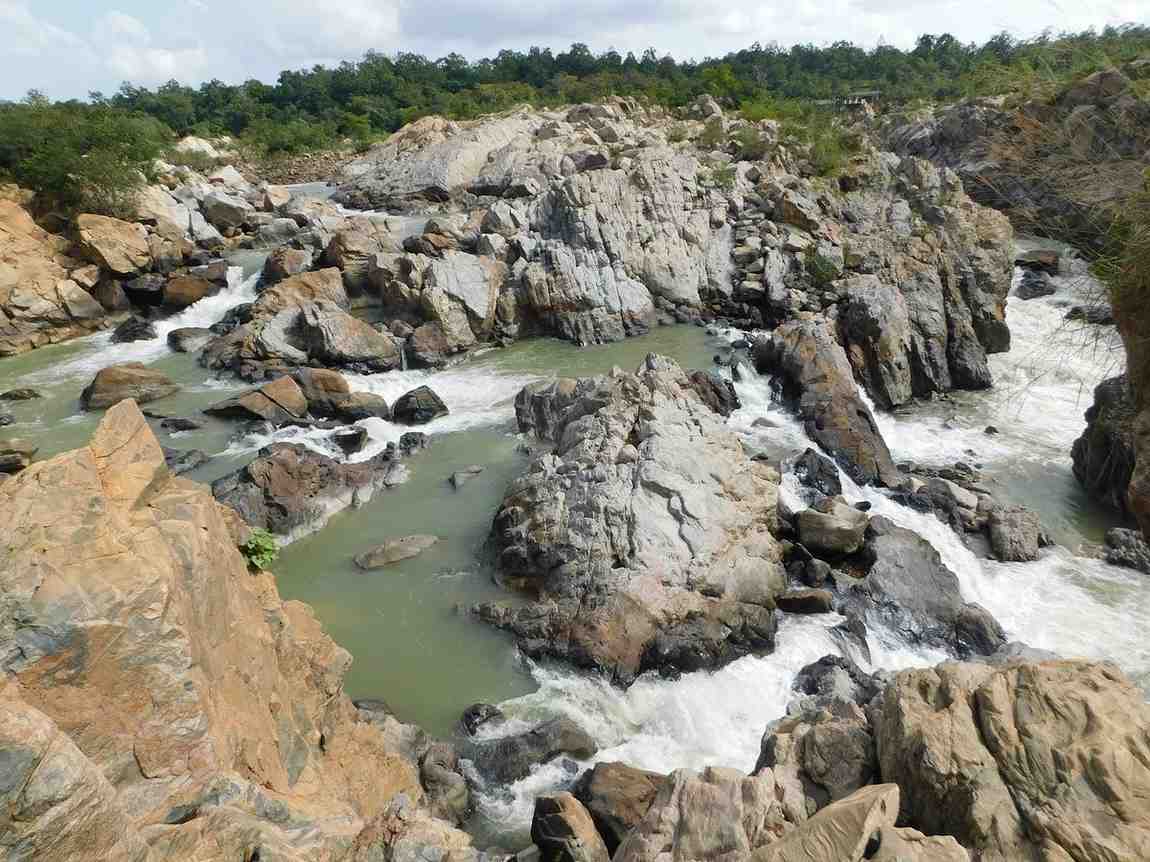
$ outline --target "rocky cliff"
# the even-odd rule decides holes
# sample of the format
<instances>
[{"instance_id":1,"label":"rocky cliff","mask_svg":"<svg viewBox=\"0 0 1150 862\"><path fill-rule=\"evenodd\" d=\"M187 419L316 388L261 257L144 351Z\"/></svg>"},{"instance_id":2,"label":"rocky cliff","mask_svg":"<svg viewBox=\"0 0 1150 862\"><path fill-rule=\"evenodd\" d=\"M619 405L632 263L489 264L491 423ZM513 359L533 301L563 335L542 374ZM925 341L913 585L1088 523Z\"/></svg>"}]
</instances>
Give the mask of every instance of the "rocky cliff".
<instances>
[{"instance_id":1,"label":"rocky cliff","mask_svg":"<svg viewBox=\"0 0 1150 862\"><path fill-rule=\"evenodd\" d=\"M0 485L0 516L9 529L0 556L0 750L2 757L0 839L7 854L19 859L308 859L382 858L383 847L417 850L424 835L464 852L469 842L420 808L424 798L417 764L376 727L361 721L340 685L351 658L325 635L307 605L280 601L271 573L251 571L236 545L247 528L204 487L169 474L159 445L134 402L124 400L108 411L88 446L34 465Z\"/></svg>"}]
</instances>

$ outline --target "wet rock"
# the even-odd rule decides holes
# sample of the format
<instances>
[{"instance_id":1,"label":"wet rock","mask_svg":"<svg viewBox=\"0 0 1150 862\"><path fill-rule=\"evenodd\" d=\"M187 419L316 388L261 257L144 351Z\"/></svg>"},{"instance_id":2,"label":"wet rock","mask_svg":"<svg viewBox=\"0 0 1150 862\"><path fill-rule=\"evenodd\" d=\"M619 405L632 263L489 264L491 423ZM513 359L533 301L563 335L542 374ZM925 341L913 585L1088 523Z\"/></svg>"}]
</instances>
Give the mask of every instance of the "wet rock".
<instances>
[{"instance_id":1,"label":"wet rock","mask_svg":"<svg viewBox=\"0 0 1150 862\"><path fill-rule=\"evenodd\" d=\"M585 807L570 793L563 792L552 795L536 797L531 829L532 840L539 849L541 862L610 862L609 852Z\"/></svg>"},{"instance_id":2,"label":"wet rock","mask_svg":"<svg viewBox=\"0 0 1150 862\"><path fill-rule=\"evenodd\" d=\"M186 450L163 447L163 452L165 463L172 472L177 475L191 471L205 464L210 460L210 456L198 449L190 449Z\"/></svg>"},{"instance_id":3,"label":"wet rock","mask_svg":"<svg viewBox=\"0 0 1150 862\"><path fill-rule=\"evenodd\" d=\"M453 746L445 742L433 742L420 758L420 781L428 796L432 812L452 823L461 824L465 822L471 810L471 796L467 781L460 770L459 758Z\"/></svg>"},{"instance_id":4,"label":"wet rock","mask_svg":"<svg viewBox=\"0 0 1150 862\"><path fill-rule=\"evenodd\" d=\"M1150 575L1150 547L1139 531L1123 528L1114 528L1107 531L1105 538L1105 558L1108 563L1134 569Z\"/></svg>"},{"instance_id":5,"label":"wet rock","mask_svg":"<svg viewBox=\"0 0 1150 862\"><path fill-rule=\"evenodd\" d=\"M147 403L175 393L180 387L161 372L139 363L127 363L106 367L96 374L93 380L82 392L80 400L85 409L91 410L106 408L124 399L132 399L139 403Z\"/></svg>"},{"instance_id":6,"label":"wet rock","mask_svg":"<svg viewBox=\"0 0 1150 862\"><path fill-rule=\"evenodd\" d=\"M300 445L277 443L261 450L253 461L239 470L212 483L212 492L216 499L235 510L246 523L286 538L296 538L321 528L333 514L345 508L362 506L380 489L401 483L407 477L405 468L385 453L357 463L340 463Z\"/></svg>"},{"instance_id":7,"label":"wet rock","mask_svg":"<svg viewBox=\"0 0 1150 862\"><path fill-rule=\"evenodd\" d=\"M366 570L379 569L398 562L416 557L438 542L438 537L430 535L411 535L388 541L370 550L355 556L354 561L359 568Z\"/></svg>"},{"instance_id":8,"label":"wet rock","mask_svg":"<svg viewBox=\"0 0 1150 862\"><path fill-rule=\"evenodd\" d=\"M391 420L391 410L384 397L366 392L352 392L345 378L337 372L329 369L302 368L293 372L293 377L301 388L311 413L316 416L351 423L370 418Z\"/></svg>"},{"instance_id":9,"label":"wet rock","mask_svg":"<svg viewBox=\"0 0 1150 862\"><path fill-rule=\"evenodd\" d=\"M1116 323L1113 310L1109 305L1075 305L1065 314L1065 319L1071 321L1080 321L1090 325L1110 326Z\"/></svg>"},{"instance_id":10,"label":"wet rock","mask_svg":"<svg viewBox=\"0 0 1150 862\"><path fill-rule=\"evenodd\" d=\"M363 449L369 438L367 430L361 427L354 427L348 429L335 432L331 438L338 448L346 455L351 455L357 453Z\"/></svg>"},{"instance_id":11,"label":"wet rock","mask_svg":"<svg viewBox=\"0 0 1150 862\"><path fill-rule=\"evenodd\" d=\"M484 468L478 465L474 465L463 470L453 472L449 478L451 485L457 490L463 486L466 482L482 473Z\"/></svg>"},{"instance_id":12,"label":"wet rock","mask_svg":"<svg viewBox=\"0 0 1150 862\"><path fill-rule=\"evenodd\" d=\"M271 287L287 278L307 272L312 266L314 255L311 250L295 248L282 244L270 253L265 261L262 272L262 283L266 286Z\"/></svg>"},{"instance_id":13,"label":"wet rock","mask_svg":"<svg viewBox=\"0 0 1150 862\"><path fill-rule=\"evenodd\" d=\"M957 576L943 564L939 554L930 543L914 532L897 526L884 517L877 516L870 519L865 552L873 561L865 578L839 581L845 608L855 610L868 626L883 625L907 641L944 648L959 656L990 654L1007 641L1002 629L987 611L963 600Z\"/></svg>"},{"instance_id":14,"label":"wet rock","mask_svg":"<svg viewBox=\"0 0 1150 862\"><path fill-rule=\"evenodd\" d=\"M492 529L501 570L537 598L530 606L492 602L475 608L481 618L517 633L520 646L528 655L548 655L604 671L625 685L647 668L670 674L720 666L750 651L770 649L775 635L774 596L783 589L780 548L769 530L777 520L777 472L767 464L750 460L737 439L699 398L685 373L671 360L650 354L636 372L529 385L515 398L519 428L557 443L556 451L538 456L507 492Z\"/></svg>"},{"instance_id":15,"label":"wet rock","mask_svg":"<svg viewBox=\"0 0 1150 862\"><path fill-rule=\"evenodd\" d=\"M197 430L202 427L202 423L191 419L178 417L163 417L160 421L160 427L164 430L171 432L182 432L186 431Z\"/></svg>"},{"instance_id":16,"label":"wet rock","mask_svg":"<svg viewBox=\"0 0 1150 862\"><path fill-rule=\"evenodd\" d=\"M448 408L429 386L421 386L406 393L396 400L392 408L392 417L395 422L407 425L425 424L437 418L448 414Z\"/></svg>"},{"instance_id":17,"label":"wet rock","mask_svg":"<svg viewBox=\"0 0 1150 862\"><path fill-rule=\"evenodd\" d=\"M0 393L0 401L27 401L43 398L42 394L36 390L31 388L17 388Z\"/></svg>"},{"instance_id":18,"label":"wet rock","mask_svg":"<svg viewBox=\"0 0 1150 862\"><path fill-rule=\"evenodd\" d=\"M15 421L15 417L11 414L4 413L0 413L0 427L4 427L13 424Z\"/></svg>"},{"instance_id":19,"label":"wet rock","mask_svg":"<svg viewBox=\"0 0 1150 862\"><path fill-rule=\"evenodd\" d=\"M1024 270L1018 286L1015 290L1015 296L1023 300L1029 300L1051 295L1057 292L1048 275L1038 270Z\"/></svg>"},{"instance_id":20,"label":"wet rock","mask_svg":"<svg viewBox=\"0 0 1150 862\"><path fill-rule=\"evenodd\" d=\"M0 473L7 474L14 474L28 468L39 447L30 441L14 438L0 440Z\"/></svg>"},{"instance_id":21,"label":"wet rock","mask_svg":"<svg viewBox=\"0 0 1150 862\"><path fill-rule=\"evenodd\" d=\"M164 287L164 305L174 309L183 309L218 291L221 285L202 277L194 276L177 276L169 280Z\"/></svg>"},{"instance_id":22,"label":"wet rock","mask_svg":"<svg viewBox=\"0 0 1150 862\"><path fill-rule=\"evenodd\" d=\"M727 417L742 406L732 383L716 374L700 371L691 371L688 376L692 387L701 401L722 417Z\"/></svg>"},{"instance_id":23,"label":"wet rock","mask_svg":"<svg viewBox=\"0 0 1150 862\"><path fill-rule=\"evenodd\" d=\"M121 283L123 292L134 306L145 308L154 308L162 305L166 280L163 275L152 273L128 280Z\"/></svg>"},{"instance_id":24,"label":"wet rock","mask_svg":"<svg viewBox=\"0 0 1150 862\"><path fill-rule=\"evenodd\" d=\"M503 720L504 716L503 712L496 706L484 703L477 703L468 707L461 715L460 724L469 736L473 736L482 725Z\"/></svg>"},{"instance_id":25,"label":"wet rock","mask_svg":"<svg viewBox=\"0 0 1150 862\"><path fill-rule=\"evenodd\" d=\"M405 455L409 455L416 451L426 448L429 443L429 437L421 432L406 432L401 435L399 442L399 449Z\"/></svg>"},{"instance_id":26,"label":"wet rock","mask_svg":"<svg viewBox=\"0 0 1150 862\"><path fill-rule=\"evenodd\" d=\"M1059 275L1060 261L1060 253L1054 249L1039 248L1029 250L1017 255L1014 262L1016 266L1032 270L1037 270L1051 276Z\"/></svg>"},{"instance_id":27,"label":"wet rock","mask_svg":"<svg viewBox=\"0 0 1150 862\"><path fill-rule=\"evenodd\" d=\"M144 340L150 340L156 338L157 334L154 324L147 319L133 315L125 320L116 327L111 336L111 343L125 343Z\"/></svg>"},{"instance_id":28,"label":"wet rock","mask_svg":"<svg viewBox=\"0 0 1150 862\"><path fill-rule=\"evenodd\" d=\"M829 590L819 589L803 589L799 590L789 590L776 597L776 606L783 612L795 614L819 614L833 612L833 595Z\"/></svg>"},{"instance_id":29,"label":"wet rock","mask_svg":"<svg viewBox=\"0 0 1150 862\"><path fill-rule=\"evenodd\" d=\"M197 327L186 327L170 331L167 336L167 343L173 351L181 353L193 353L198 351L214 338L215 334L209 329Z\"/></svg>"},{"instance_id":30,"label":"wet rock","mask_svg":"<svg viewBox=\"0 0 1150 862\"><path fill-rule=\"evenodd\" d=\"M527 776L535 765L548 762L563 754L579 759L588 759L596 754L597 746L592 737L570 719L556 717L526 732L511 736L474 743L468 754L478 770L487 780L502 784L510 784Z\"/></svg>"},{"instance_id":31,"label":"wet rock","mask_svg":"<svg viewBox=\"0 0 1150 862\"><path fill-rule=\"evenodd\" d=\"M646 815L658 793L668 780L668 775L635 768L619 762L600 762L582 774L572 790L573 794L587 809L609 853L613 854L626 837Z\"/></svg>"},{"instance_id":32,"label":"wet rock","mask_svg":"<svg viewBox=\"0 0 1150 862\"><path fill-rule=\"evenodd\" d=\"M1127 493L1136 464L1135 439L1135 423L1137 409L1125 374L1105 380L1095 388L1093 404L1085 413L1087 427L1073 445L1071 452L1074 476L1091 497L1123 513L1129 513Z\"/></svg>"},{"instance_id":33,"label":"wet rock","mask_svg":"<svg viewBox=\"0 0 1150 862\"><path fill-rule=\"evenodd\" d=\"M814 321L793 321L782 325L768 338L757 341L753 350L756 368L760 373L777 373L782 383L782 393L804 422L807 432L856 482L894 487L899 481L898 473L872 414L859 397L849 360L825 323Z\"/></svg>"},{"instance_id":34,"label":"wet rock","mask_svg":"<svg viewBox=\"0 0 1150 862\"><path fill-rule=\"evenodd\" d=\"M238 396L226 399L204 408L203 412L217 417L247 420L254 419L267 421L275 425L293 424L307 416L308 402L300 388L290 376L282 376L256 389L250 390Z\"/></svg>"},{"instance_id":35,"label":"wet rock","mask_svg":"<svg viewBox=\"0 0 1150 862\"><path fill-rule=\"evenodd\" d=\"M830 459L810 447L793 462L791 470L802 485L815 491L824 496L838 496L843 492L838 468Z\"/></svg>"},{"instance_id":36,"label":"wet rock","mask_svg":"<svg viewBox=\"0 0 1150 862\"><path fill-rule=\"evenodd\" d=\"M1005 562L1027 562L1037 560L1039 555L1039 548L1047 543L1037 514L1023 507L996 507L990 512L988 522L988 533L993 554L996 559Z\"/></svg>"},{"instance_id":37,"label":"wet rock","mask_svg":"<svg viewBox=\"0 0 1150 862\"><path fill-rule=\"evenodd\" d=\"M835 558L854 553L862 546L869 519L866 514L850 506L832 500L828 500L798 513L796 520L799 538L803 545L814 554Z\"/></svg>"},{"instance_id":38,"label":"wet rock","mask_svg":"<svg viewBox=\"0 0 1150 862\"><path fill-rule=\"evenodd\" d=\"M933 669L900 671L886 688L877 707L876 740L882 776L903 788L899 820L925 832L951 834L980 859L1080 858L1139 858L1150 840L1150 811L1141 801L1150 789L1150 772L1140 766L1128 769L1122 764L1142 762L1150 726L1150 711L1141 692L1112 666L1070 661L996 665L947 663Z\"/></svg>"},{"instance_id":39,"label":"wet rock","mask_svg":"<svg viewBox=\"0 0 1150 862\"><path fill-rule=\"evenodd\" d=\"M253 314L253 303L241 303L227 310L219 321L209 327L212 332L218 335L228 334L238 327L251 321Z\"/></svg>"}]
</instances>

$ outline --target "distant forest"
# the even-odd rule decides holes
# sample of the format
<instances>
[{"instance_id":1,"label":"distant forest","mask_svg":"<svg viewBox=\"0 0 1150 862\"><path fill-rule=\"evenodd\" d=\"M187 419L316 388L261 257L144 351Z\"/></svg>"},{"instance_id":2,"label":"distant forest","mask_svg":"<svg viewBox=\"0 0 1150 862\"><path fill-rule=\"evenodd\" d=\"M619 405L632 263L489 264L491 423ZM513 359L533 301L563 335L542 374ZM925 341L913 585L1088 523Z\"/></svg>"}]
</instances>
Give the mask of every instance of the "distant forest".
<instances>
[{"instance_id":1,"label":"distant forest","mask_svg":"<svg viewBox=\"0 0 1150 862\"><path fill-rule=\"evenodd\" d=\"M650 48L639 57L610 50L596 55L583 43L556 54L545 48L501 52L493 58L470 61L456 53L437 60L406 52L390 56L372 51L358 62L281 73L275 85L252 80L236 86L212 81L193 89L173 81L152 90L127 83L110 98L94 92L92 101L151 115L180 135L191 133L268 136L268 124L320 126L322 133L359 137L390 132L421 116L434 113L464 120L524 103L544 105L590 101L614 94L634 96L667 106L680 106L706 91L733 107L747 101L828 99L857 89L880 89L890 101L947 100L978 95L1018 91L1039 82L1073 77L1150 52L1150 26L1131 26L1072 34L1046 35L1023 42L1001 33L982 45L965 44L948 35L921 35L912 51L883 45L869 50L841 41L826 47L759 45L703 62L679 62Z\"/></svg>"}]
</instances>

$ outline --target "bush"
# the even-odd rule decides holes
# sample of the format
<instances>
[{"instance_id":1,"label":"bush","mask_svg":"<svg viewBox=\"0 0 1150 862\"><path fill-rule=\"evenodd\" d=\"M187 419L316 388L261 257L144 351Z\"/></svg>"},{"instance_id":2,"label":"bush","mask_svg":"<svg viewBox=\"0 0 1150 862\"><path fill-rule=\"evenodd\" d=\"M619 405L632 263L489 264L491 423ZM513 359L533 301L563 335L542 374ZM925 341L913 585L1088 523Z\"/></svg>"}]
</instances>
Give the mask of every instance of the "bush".
<instances>
[{"instance_id":1,"label":"bush","mask_svg":"<svg viewBox=\"0 0 1150 862\"><path fill-rule=\"evenodd\" d=\"M814 286L821 289L827 287L833 282L840 277L841 273L835 262L820 254L814 246L809 246L804 255L804 267Z\"/></svg>"},{"instance_id":2,"label":"bush","mask_svg":"<svg viewBox=\"0 0 1150 862\"><path fill-rule=\"evenodd\" d=\"M667 140L671 143L678 143L686 140L688 136L687 128L682 124L676 124L669 129L667 133Z\"/></svg>"},{"instance_id":3,"label":"bush","mask_svg":"<svg viewBox=\"0 0 1150 862\"><path fill-rule=\"evenodd\" d=\"M715 184L720 188L729 189L734 187L736 174L734 166L729 165L721 165L713 168L711 172L711 177Z\"/></svg>"},{"instance_id":4,"label":"bush","mask_svg":"<svg viewBox=\"0 0 1150 862\"><path fill-rule=\"evenodd\" d=\"M247 560L250 567L260 570L265 570L275 563L279 555L279 546L274 536L266 530L254 528L250 533L246 542L239 546L239 550Z\"/></svg>"},{"instance_id":5,"label":"bush","mask_svg":"<svg viewBox=\"0 0 1150 862\"><path fill-rule=\"evenodd\" d=\"M180 150L172 148L162 156L163 160L173 165L187 167L199 173L208 173L220 166L220 159L212 157L202 152L189 150Z\"/></svg>"},{"instance_id":6,"label":"bush","mask_svg":"<svg viewBox=\"0 0 1150 862\"><path fill-rule=\"evenodd\" d=\"M86 211L124 218L134 217L137 194L173 134L151 117L101 105L72 103L50 104L41 99L30 99L22 104L0 104L0 174L36 192L43 206L60 210L66 214Z\"/></svg>"},{"instance_id":7,"label":"bush","mask_svg":"<svg viewBox=\"0 0 1150 862\"><path fill-rule=\"evenodd\" d=\"M266 119L261 119L254 122L248 127L243 136L243 145L254 151L257 156L273 157L294 155L307 152L321 151L334 146L336 137L333 128L327 123L311 122L299 119L283 122Z\"/></svg>"},{"instance_id":8,"label":"bush","mask_svg":"<svg viewBox=\"0 0 1150 862\"><path fill-rule=\"evenodd\" d=\"M710 151L721 148L726 142L726 136L724 131L723 120L716 118L707 123L697 142L698 147L705 151Z\"/></svg>"},{"instance_id":9,"label":"bush","mask_svg":"<svg viewBox=\"0 0 1150 862\"><path fill-rule=\"evenodd\" d=\"M767 139L758 129L751 127L745 127L740 129L735 133L734 138L738 148L737 159L747 161L758 161L765 158L769 150L769 144Z\"/></svg>"}]
</instances>

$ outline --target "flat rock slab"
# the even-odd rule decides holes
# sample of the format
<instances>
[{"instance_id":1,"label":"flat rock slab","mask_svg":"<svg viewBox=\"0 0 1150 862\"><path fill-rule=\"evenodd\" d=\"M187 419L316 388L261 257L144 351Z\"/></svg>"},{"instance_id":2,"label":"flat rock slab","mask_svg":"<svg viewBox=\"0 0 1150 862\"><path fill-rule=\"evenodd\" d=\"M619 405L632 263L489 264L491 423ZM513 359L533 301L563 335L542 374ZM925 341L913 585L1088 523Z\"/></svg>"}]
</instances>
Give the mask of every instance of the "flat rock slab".
<instances>
[{"instance_id":1,"label":"flat rock slab","mask_svg":"<svg viewBox=\"0 0 1150 862\"><path fill-rule=\"evenodd\" d=\"M366 570L378 569L417 556L438 542L438 537L430 535L421 535L417 534L388 541L373 549L358 555L354 559L355 564L360 568Z\"/></svg>"}]
</instances>

